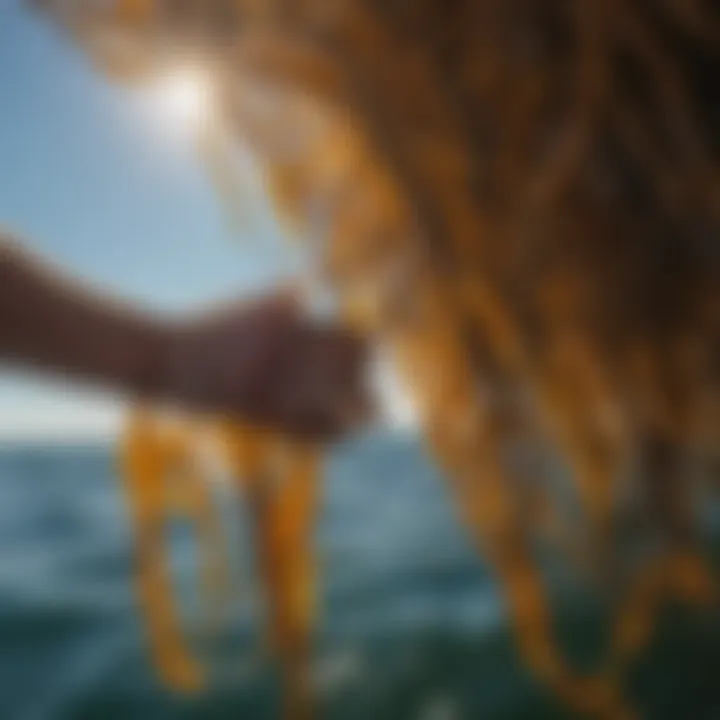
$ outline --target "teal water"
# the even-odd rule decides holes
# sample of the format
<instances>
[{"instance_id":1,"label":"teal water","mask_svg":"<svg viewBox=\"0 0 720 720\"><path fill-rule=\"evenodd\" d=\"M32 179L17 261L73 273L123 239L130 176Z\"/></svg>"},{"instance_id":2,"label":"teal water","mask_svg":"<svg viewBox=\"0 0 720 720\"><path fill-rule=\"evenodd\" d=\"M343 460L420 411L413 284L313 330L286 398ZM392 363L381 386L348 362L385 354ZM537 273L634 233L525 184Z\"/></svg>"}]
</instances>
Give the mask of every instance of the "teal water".
<instances>
[{"instance_id":1,"label":"teal water","mask_svg":"<svg viewBox=\"0 0 720 720\"><path fill-rule=\"evenodd\" d=\"M111 450L104 448L23 446L0 451L0 720L247 718L276 718L278 695L272 662L265 655L259 631L262 613L241 504L223 495L219 504L233 519L236 576L232 606L224 632L214 639L206 634L195 591L191 547L182 524L172 531L175 575L190 640L211 660L212 680L207 690L192 698L178 697L159 683L150 664L133 588L132 538ZM366 720L550 719L567 718L517 661L502 602L489 573L455 521L443 484L420 448L412 442L376 436L341 447L329 463L317 542L321 568L323 616L318 629L314 676L321 696L322 718ZM636 665L627 690L643 716L651 720L720 720L720 616L692 616L678 610L667 614L653 646ZM553 600L562 641L579 664L590 664L603 639L602 609L576 585L557 575L553 583Z\"/></svg>"}]
</instances>

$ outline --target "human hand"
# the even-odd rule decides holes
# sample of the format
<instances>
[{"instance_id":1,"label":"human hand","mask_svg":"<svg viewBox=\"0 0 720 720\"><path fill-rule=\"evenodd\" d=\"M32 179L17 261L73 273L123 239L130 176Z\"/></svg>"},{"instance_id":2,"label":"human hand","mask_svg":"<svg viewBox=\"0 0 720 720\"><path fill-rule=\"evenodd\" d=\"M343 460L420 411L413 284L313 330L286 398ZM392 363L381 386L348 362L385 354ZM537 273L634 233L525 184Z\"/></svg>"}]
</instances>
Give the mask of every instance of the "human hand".
<instances>
[{"instance_id":1,"label":"human hand","mask_svg":"<svg viewBox=\"0 0 720 720\"><path fill-rule=\"evenodd\" d=\"M164 363L169 396L194 408L220 411L258 425L271 427L296 435L328 438L343 434L367 417L370 405L365 384L366 352L363 342L357 334L335 325L321 324L303 314L298 300L290 295L278 295L250 303L228 307L180 326L173 335L169 356Z\"/></svg>"}]
</instances>

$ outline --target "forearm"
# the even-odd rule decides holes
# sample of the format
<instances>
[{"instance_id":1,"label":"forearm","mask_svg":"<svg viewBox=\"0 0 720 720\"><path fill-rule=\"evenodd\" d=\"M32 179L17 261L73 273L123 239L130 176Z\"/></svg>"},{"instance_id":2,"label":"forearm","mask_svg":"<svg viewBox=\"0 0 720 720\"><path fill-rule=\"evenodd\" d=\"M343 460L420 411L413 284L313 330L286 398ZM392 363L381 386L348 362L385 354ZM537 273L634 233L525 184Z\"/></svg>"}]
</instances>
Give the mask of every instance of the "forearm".
<instances>
[{"instance_id":1,"label":"forearm","mask_svg":"<svg viewBox=\"0 0 720 720\"><path fill-rule=\"evenodd\" d=\"M66 281L42 266L0 235L0 362L15 363L53 370L138 395L162 395L163 373L161 366L166 359L171 341L171 333L158 322L111 301L99 293Z\"/></svg>"},{"instance_id":2,"label":"forearm","mask_svg":"<svg viewBox=\"0 0 720 720\"><path fill-rule=\"evenodd\" d=\"M320 327L301 315L295 298L277 295L240 306L236 303L209 314L176 322L159 320L114 302L101 293L64 279L21 251L0 233L0 362L60 371L141 398L173 401L194 410L226 413L269 427L304 436L311 435L329 437L349 427L364 412L363 345L358 338L339 327Z\"/></svg>"}]
</instances>

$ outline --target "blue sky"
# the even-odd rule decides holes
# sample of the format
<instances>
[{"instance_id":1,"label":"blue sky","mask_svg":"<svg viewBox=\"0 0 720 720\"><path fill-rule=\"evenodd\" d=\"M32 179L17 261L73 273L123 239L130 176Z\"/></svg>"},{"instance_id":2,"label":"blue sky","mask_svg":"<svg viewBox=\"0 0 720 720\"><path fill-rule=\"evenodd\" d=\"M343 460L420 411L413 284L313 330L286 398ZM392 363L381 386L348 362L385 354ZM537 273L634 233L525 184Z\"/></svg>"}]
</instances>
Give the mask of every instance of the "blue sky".
<instances>
[{"instance_id":1,"label":"blue sky","mask_svg":"<svg viewBox=\"0 0 720 720\"><path fill-rule=\"evenodd\" d=\"M110 83L96 73L80 52L44 20L23 8L21 0L0 0L0 223L22 235L29 246L70 271L146 306L176 311L266 286L292 266L270 215L260 204L241 236L231 232L217 200L192 149L191 137L167 132L153 108L149 92ZM0 369L0 436L34 434L78 434L114 425L117 414L110 399L38 377Z\"/></svg>"}]
</instances>

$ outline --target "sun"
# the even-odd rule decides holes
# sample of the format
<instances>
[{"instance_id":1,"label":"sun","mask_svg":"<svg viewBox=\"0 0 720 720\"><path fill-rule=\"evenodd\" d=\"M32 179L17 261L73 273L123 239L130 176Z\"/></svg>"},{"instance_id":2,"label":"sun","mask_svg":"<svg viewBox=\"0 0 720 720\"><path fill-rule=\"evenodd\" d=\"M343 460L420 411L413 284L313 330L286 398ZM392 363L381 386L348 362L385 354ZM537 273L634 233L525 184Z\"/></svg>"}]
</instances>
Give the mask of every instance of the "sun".
<instances>
[{"instance_id":1,"label":"sun","mask_svg":"<svg viewBox=\"0 0 720 720\"><path fill-rule=\"evenodd\" d=\"M162 74L155 78L153 90L154 103L165 124L170 124L174 129L186 132L198 132L205 128L212 118L214 101L213 85L209 76L197 67L182 67Z\"/></svg>"}]
</instances>

